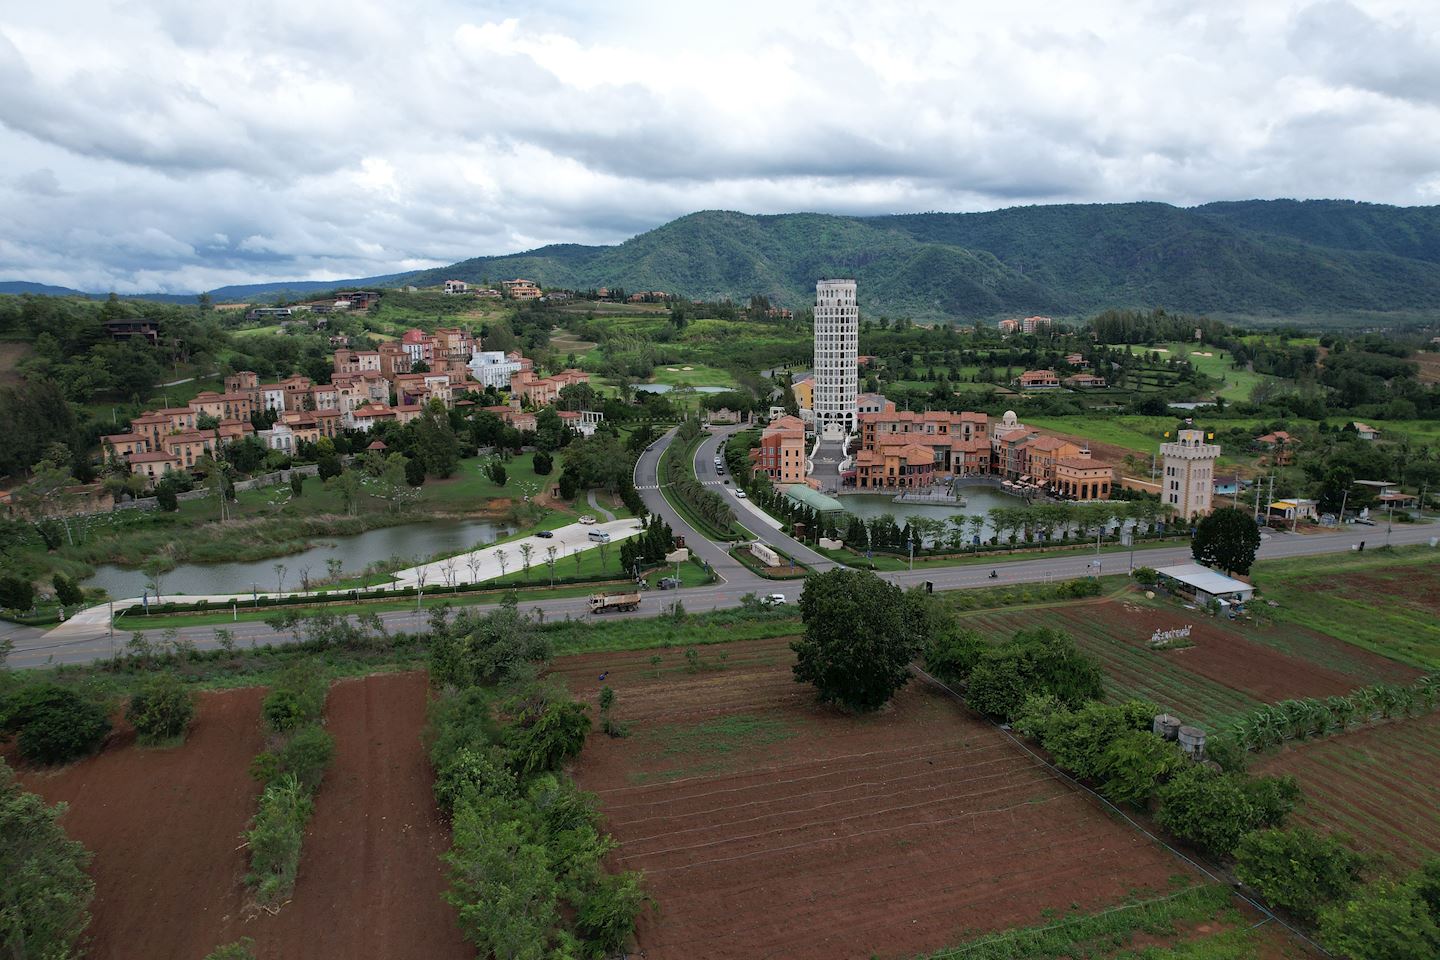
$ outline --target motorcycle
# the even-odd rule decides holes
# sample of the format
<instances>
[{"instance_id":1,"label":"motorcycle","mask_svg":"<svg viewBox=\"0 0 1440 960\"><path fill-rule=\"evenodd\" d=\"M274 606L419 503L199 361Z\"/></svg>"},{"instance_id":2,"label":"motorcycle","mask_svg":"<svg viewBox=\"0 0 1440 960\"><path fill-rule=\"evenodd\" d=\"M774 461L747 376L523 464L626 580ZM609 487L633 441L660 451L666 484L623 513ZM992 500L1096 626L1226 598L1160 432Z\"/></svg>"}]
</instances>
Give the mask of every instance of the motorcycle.
<instances>
[{"instance_id":1,"label":"motorcycle","mask_svg":"<svg viewBox=\"0 0 1440 960\"><path fill-rule=\"evenodd\" d=\"M989 574L989 579L998 579L998 575L997 571L993 570Z\"/></svg>"}]
</instances>

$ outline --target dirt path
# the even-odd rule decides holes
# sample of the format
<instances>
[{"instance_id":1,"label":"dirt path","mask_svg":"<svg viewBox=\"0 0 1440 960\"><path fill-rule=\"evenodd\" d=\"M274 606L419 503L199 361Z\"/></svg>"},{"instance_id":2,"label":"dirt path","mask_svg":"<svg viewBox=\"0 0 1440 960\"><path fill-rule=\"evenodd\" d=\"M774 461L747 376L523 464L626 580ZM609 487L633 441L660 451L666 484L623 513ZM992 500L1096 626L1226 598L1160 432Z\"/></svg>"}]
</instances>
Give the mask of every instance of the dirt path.
<instances>
[{"instance_id":1,"label":"dirt path","mask_svg":"<svg viewBox=\"0 0 1440 960\"><path fill-rule=\"evenodd\" d=\"M100 754L53 773L21 772L21 783L50 802L63 800L71 805L61 822L67 831L95 854L91 872L97 884L89 933L91 960L146 958L150 960L198 960L212 950L241 915L246 858L239 839L254 809L259 788L247 773L250 759L262 748L258 708L263 690L253 688L201 696L195 724L183 746L169 750L138 749L128 728L116 733Z\"/></svg>"},{"instance_id":2,"label":"dirt path","mask_svg":"<svg viewBox=\"0 0 1440 960\"><path fill-rule=\"evenodd\" d=\"M440 897L446 886L439 857L448 844L448 829L435 810L431 790L432 776L419 738L425 722L427 680L423 672L374 676L335 683L327 701L326 723L336 742L336 753L316 800L315 814L305 840L294 899L275 917L264 916L234 933L255 937L258 955L264 959L347 960L365 957L469 960L475 953L461 940L453 911Z\"/></svg>"}]
</instances>

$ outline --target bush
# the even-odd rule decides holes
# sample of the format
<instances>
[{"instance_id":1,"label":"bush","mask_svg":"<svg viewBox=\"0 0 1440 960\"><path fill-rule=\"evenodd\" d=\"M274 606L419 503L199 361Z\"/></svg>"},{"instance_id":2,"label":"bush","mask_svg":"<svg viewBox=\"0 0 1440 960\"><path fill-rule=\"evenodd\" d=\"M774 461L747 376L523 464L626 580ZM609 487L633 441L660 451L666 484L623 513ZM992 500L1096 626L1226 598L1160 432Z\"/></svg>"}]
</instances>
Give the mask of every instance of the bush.
<instances>
[{"instance_id":1,"label":"bush","mask_svg":"<svg viewBox=\"0 0 1440 960\"><path fill-rule=\"evenodd\" d=\"M1320 915L1321 938L1327 947L1353 960L1431 960L1440 955L1440 928L1417 889L1412 885L1378 881L1365 887L1357 897L1344 903L1325 908Z\"/></svg>"},{"instance_id":2,"label":"bush","mask_svg":"<svg viewBox=\"0 0 1440 960\"><path fill-rule=\"evenodd\" d=\"M245 881L256 888L256 901L264 905L273 905L287 897L293 889L303 837L304 828L314 808L308 793L292 774L273 781L262 794L258 811L246 836L251 856L251 869Z\"/></svg>"},{"instance_id":3,"label":"bush","mask_svg":"<svg viewBox=\"0 0 1440 960\"><path fill-rule=\"evenodd\" d=\"M1227 856L1234 852L1243 836L1253 831L1281 826L1299 797L1299 789L1293 778L1253 778L1237 773L1220 774L1198 764L1183 771L1157 791L1161 804L1156 822L1176 836L1193 843L1212 856Z\"/></svg>"},{"instance_id":4,"label":"bush","mask_svg":"<svg viewBox=\"0 0 1440 960\"><path fill-rule=\"evenodd\" d=\"M29 610L34 604L34 588L30 581L18 576L8 574L0 577L0 608L6 608L21 611Z\"/></svg>"},{"instance_id":5,"label":"bush","mask_svg":"<svg viewBox=\"0 0 1440 960\"><path fill-rule=\"evenodd\" d=\"M536 700L514 704L519 708L512 714L513 722L506 732L507 766L522 779L537 773L554 769L565 760L578 755L591 726L586 705L566 699Z\"/></svg>"},{"instance_id":6,"label":"bush","mask_svg":"<svg viewBox=\"0 0 1440 960\"><path fill-rule=\"evenodd\" d=\"M550 454L542 451L537 451L532 457L532 462L533 472L538 476L548 476L551 472L553 468L553 461Z\"/></svg>"},{"instance_id":7,"label":"bush","mask_svg":"<svg viewBox=\"0 0 1440 960\"><path fill-rule=\"evenodd\" d=\"M245 937L240 940L218 947L207 956L204 960L257 960L253 949L254 943L253 938Z\"/></svg>"},{"instance_id":8,"label":"bush","mask_svg":"<svg viewBox=\"0 0 1440 960\"><path fill-rule=\"evenodd\" d=\"M192 720L195 712L195 696L174 674L162 673L151 677L131 699L125 716L135 729L140 742L152 744L182 737Z\"/></svg>"},{"instance_id":9,"label":"bush","mask_svg":"<svg viewBox=\"0 0 1440 960\"><path fill-rule=\"evenodd\" d=\"M178 508L178 498L175 488L169 483L160 483L155 486L155 495L158 507L165 512L176 512Z\"/></svg>"},{"instance_id":10,"label":"bush","mask_svg":"<svg viewBox=\"0 0 1440 960\"><path fill-rule=\"evenodd\" d=\"M1009 721L1014 718L1030 697L1052 695L1064 706L1073 707L1103 697L1103 676L1097 661L1078 650L1068 634L1044 628L1016 632L1011 642L987 651L971 673L967 696L971 707L992 717Z\"/></svg>"},{"instance_id":11,"label":"bush","mask_svg":"<svg viewBox=\"0 0 1440 960\"><path fill-rule=\"evenodd\" d=\"M21 789L9 767L0 760L0 906L0 953L9 958L67 958L74 955L75 946L89 922L88 908L95 886L85 870L91 856L80 843L70 839L56 821L65 806L47 806L39 797Z\"/></svg>"},{"instance_id":12,"label":"bush","mask_svg":"<svg viewBox=\"0 0 1440 960\"><path fill-rule=\"evenodd\" d=\"M317 724L312 723L299 727L278 751L261 753L252 761L251 774L266 786L284 777L294 777L307 792L313 792L319 785L333 755L334 743L330 734Z\"/></svg>"},{"instance_id":13,"label":"bush","mask_svg":"<svg viewBox=\"0 0 1440 960\"><path fill-rule=\"evenodd\" d=\"M291 730L303 724L319 720L322 716L329 685L328 679L313 661L301 660L287 667L263 702L262 714L268 727L274 731L281 732Z\"/></svg>"},{"instance_id":14,"label":"bush","mask_svg":"<svg viewBox=\"0 0 1440 960\"><path fill-rule=\"evenodd\" d=\"M436 765L434 789L437 805L446 812L452 812L463 799L486 794L512 796L518 793L517 780L501 761L490 754L470 746L459 750Z\"/></svg>"},{"instance_id":15,"label":"bush","mask_svg":"<svg viewBox=\"0 0 1440 960\"><path fill-rule=\"evenodd\" d=\"M82 604L84 600L83 592L74 579L67 577L57 572L52 579L52 583L57 601L61 604L67 606L76 606Z\"/></svg>"},{"instance_id":16,"label":"bush","mask_svg":"<svg viewBox=\"0 0 1440 960\"><path fill-rule=\"evenodd\" d=\"M619 953L633 934L637 917L649 900L640 887L640 875L634 872L625 872L617 874L602 874L578 905L576 924L577 931L600 956L610 956Z\"/></svg>"},{"instance_id":17,"label":"bush","mask_svg":"<svg viewBox=\"0 0 1440 960\"><path fill-rule=\"evenodd\" d=\"M977 631L965 627L931 635L924 652L925 664L927 671L944 681L956 683L965 683L989 646Z\"/></svg>"},{"instance_id":18,"label":"bush","mask_svg":"<svg viewBox=\"0 0 1440 960\"><path fill-rule=\"evenodd\" d=\"M1159 581L1159 573L1153 568L1146 566L1142 566L1135 569L1132 574L1133 578L1139 583L1146 586L1153 586Z\"/></svg>"},{"instance_id":19,"label":"bush","mask_svg":"<svg viewBox=\"0 0 1440 960\"><path fill-rule=\"evenodd\" d=\"M93 752L111 729L104 708L71 690L51 684L38 684L22 688L8 697L0 711L0 730L17 735L20 754L27 762L46 765L64 763Z\"/></svg>"},{"instance_id":20,"label":"bush","mask_svg":"<svg viewBox=\"0 0 1440 960\"><path fill-rule=\"evenodd\" d=\"M1347 897L1358 883L1365 859L1334 839L1304 828L1276 829L1251 832L1243 837L1235 852L1237 878L1260 893L1270 904L1287 910L1304 919L1313 920L1323 906Z\"/></svg>"}]
</instances>

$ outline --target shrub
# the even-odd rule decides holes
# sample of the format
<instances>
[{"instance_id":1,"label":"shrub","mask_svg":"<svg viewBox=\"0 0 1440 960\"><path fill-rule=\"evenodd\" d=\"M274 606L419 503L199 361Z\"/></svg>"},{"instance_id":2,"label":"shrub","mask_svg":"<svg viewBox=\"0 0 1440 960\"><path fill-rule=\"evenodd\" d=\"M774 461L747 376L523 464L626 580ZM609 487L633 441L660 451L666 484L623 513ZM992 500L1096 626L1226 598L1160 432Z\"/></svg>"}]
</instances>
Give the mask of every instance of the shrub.
<instances>
[{"instance_id":1,"label":"shrub","mask_svg":"<svg viewBox=\"0 0 1440 960\"><path fill-rule=\"evenodd\" d=\"M578 905L576 924L577 932L587 940L592 950L604 957L619 953L633 934L637 917L649 901L640 886L640 875L632 871L615 874L602 874Z\"/></svg>"},{"instance_id":2,"label":"shrub","mask_svg":"<svg viewBox=\"0 0 1440 960\"><path fill-rule=\"evenodd\" d=\"M434 789L437 805L446 812L452 812L463 798L489 794L512 796L518 792L515 777L498 758L478 749L464 747L445 759L436 766Z\"/></svg>"},{"instance_id":3,"label":"shrub","mask_svg":"<svg viewBox=\"0 0 1440 960\"><path fill-rule=\"evenodd\" d=\"M250 848L251 868L245 881L256 888L256 900L263 905L272 905L281 901L293 890L305 825L313 809L312 801L296 777L288 774L272 782L261 795L258 811L246 836Z\"/></svg>"},{"instance_id":4,"label":"shrub","mask_svg":"<svg viewBox=\"0 0 1440 960\"><path fill-rule=\"evenodd\" d=\"M251 774L265 786L285 776L292 776L309 792L313 792L319 785L333 755L334 743L330 734L317 724L311 723L298 728L288 740L275 752L260 753L252 762Z\"/></svg>"},{"instance_id":5,"label":"shrub","mask_svg":"<svg viewBox=\"0 0 1440 960\"><path fill-rule=\"evenodd\" d=\"M1366 886L1355 899L1323 909L1320 915L1320 929L1323 942L1331 949L1353 960L1431 960L1440 955L1440 928L1415 886L1382 880Z\"/></svg>"},{"instance_id":6,"label":"shrub","mask_svg":"<svg viewBox=\"0 0 1440 960\"><path fill-rule=\"evenodd\" d=\"M553 466L553 461L551 455L542 451L537 451L532 458L532 462L533 472L538 476L547 476L552 472Z\"/></svg>"},{"instance_id":7,"label":"shrub","mask_svg":"<svg viewBox=\"0 0 1440 960\"><path fill-rule=\"evenodd\" d=\"M166 483L160 483L155 486L155 495L158 507L165 512L174 512L178 510L178 499L176 491L173 485Z\"/></svg>"},{"instance_id":8,"label":"shrub","mask_svg":"<svg viewBox=\"0 0 1440 960\"><path fill-rule=\"evenodd\" d=\"M282 732L319 719L322 715L329 684L328 679L312 660L300 660L287 667L263 702L262 713L266 723L272 731Z\"/></svg>"},{"instance_id":9,"label":"shrub","mask_svg":"<svg viewBox=\"0 0 1440 960\"><path fill-rule=\"evenodd\" d=\"M111 729L104 709L71 690L51 684L39 684L21 688L6 699L0 714L0 730L17 735L20 754L28 762L47 765L67 762L94 751Z\"/></svg>"},{"instance_id":10,"label":"shrub","mask_svg":"<svg viewBox=\"0 0 1440 960\"><path fill-rule=\"evenodd\" d=\"M1283 908L1302 918L1313 920L1323 906L1347 897L1357 884L1366 859L1332 838L1321 836L1306 828L1259 830L1245 835L1236 849L1236 875L1239 880L1259 892L1271 905Z\"/></svg>"},{"instance_id":11,"label":"shrub","mask_svg":"<svg viewBox=\"0 0 1440 960\"><path fill-rule=\"evenodd\" d=\"M207 956L204 960L257 960L253 949L254 943L253 938L245 937L240 940L218 947Z\"/></svg>"},{"instance_id":12,"label":"shrub","mask_svg":"<svg viewBox=\"0 0 1440 960\"><path fill-rule=\"evenodd\" d=\"M578 754L583 746L590 724L587 708L583 704L566 699L521 702L513 715L513 724L506 730L507 765L522 779L539 772L555 769L561 762Z\"/></svg>"},{"instance_id":13,"label":"shrub","mask_svg":"<svg viewBox=\"0 0 1440 960\"><path fill-rule=\"evenodd\" d=\"M989 647L981 635L973 629L959 628L931 635L924 653L926 669L940 679L950 682L963 683L967 681L972 671Z\"/></svg>"},{"instance_id":14,"label":"shrub","mask_svg":"<svg viewBox=\"0 0 1440 960\"><path fill-rule=\"evenodd\" d=\"M174 674L162 673L151 677L131 699L125 716L135 729L140 742L152 744L182 737L192 720L195 712L195 696Z\"/></svg>"},{"instance_id":15,"label":"shrub","mask_svg":"<svg viewBox=\"0 0 1440 960\"><path fill-rule=\"evenodd\" d=\"M1136 567L1132 574L1133 578L1139 583L1146 586L1152 586L1158 582L1159 576L1158 572L1153 568L1146 566Z\"/></svg>"},{"instance_id":16,"label":"shrub","mask_svg":"<svg viewBox=\"0 0 1440 960\"><path fill-rule=\"evenodd\" d=\"M1227 856L1235 850L1243 836L1251 831L1280 826L1299 798L1299 790L1293 778L1253 778L1237 773L1220 774L1202 766L1191 766L1159 789L1160 808L1156 821L1176 836L1194 843L1211 855Z\"/></svg>"},{"instance_id":17,"label":"shrub","mask_svg":"<svg viewBox=\"0 0 1440 960\"><path fill-rule=\"evenodd\" d=\"M21 789L9 767L0 760L0 906L0 953L9 958L69 958L89 921L88 907L94 892L94 884L85 871L91 856L80 843L70 839L56 821L65 806L47 806L39 797Z\"/></svg>"}]
</instances>

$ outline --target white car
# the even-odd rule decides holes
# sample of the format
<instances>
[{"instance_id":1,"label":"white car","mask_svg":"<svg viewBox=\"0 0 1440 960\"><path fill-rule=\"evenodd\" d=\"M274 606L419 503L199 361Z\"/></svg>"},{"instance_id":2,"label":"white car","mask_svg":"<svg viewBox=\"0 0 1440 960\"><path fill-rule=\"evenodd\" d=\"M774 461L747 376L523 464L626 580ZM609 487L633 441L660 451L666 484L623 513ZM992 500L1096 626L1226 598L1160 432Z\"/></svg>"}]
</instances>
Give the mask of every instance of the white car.
<instances>
[{"instance_id":1,"label":"white car","mask_svg":"<svg viewBox=\"0 0 1440 960\"><path fill-rule=\"evenodd\" d=\"M737 499L743 500L747 499L747 494L742 490L735 490L735 495Z\"/></svg>"},{"instance_id":2,"label":"white car","mask_svg":"<svg viewBox=\"0 0 1440 960\"><path fill-rule=\"evenodd\" d=\"M784 605L787 601L786 596L782 593L772 593L765 598L764 602L769 605Z\"/></svg>"},{"instance_id":3,"label":"white car","mask_svg":"<svg viewBox=\"0 0 1440 960\"><path fill-rule=\"evenodd\" d=\"M596 523L595 517L588 515L583 515L578 518L578 523L585 525L592 525Z\"/></svg>"}]
</instances>

